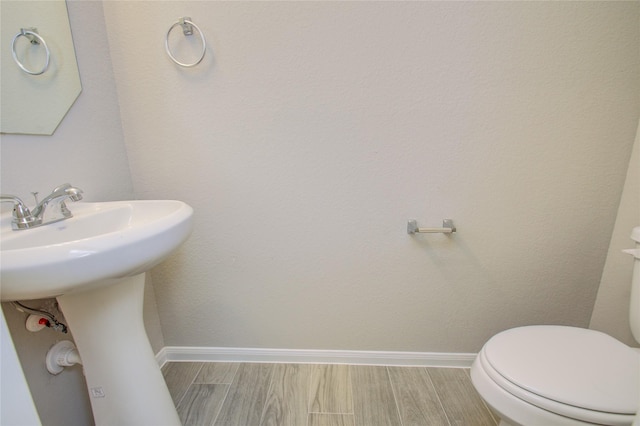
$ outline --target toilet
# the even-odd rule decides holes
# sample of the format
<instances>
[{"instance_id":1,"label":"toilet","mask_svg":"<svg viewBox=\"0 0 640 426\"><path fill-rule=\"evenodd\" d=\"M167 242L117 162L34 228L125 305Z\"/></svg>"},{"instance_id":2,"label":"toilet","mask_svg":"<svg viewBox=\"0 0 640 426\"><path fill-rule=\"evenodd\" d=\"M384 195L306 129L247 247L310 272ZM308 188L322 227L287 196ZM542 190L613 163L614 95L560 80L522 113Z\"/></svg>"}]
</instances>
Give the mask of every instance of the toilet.
<instances>
[{"instance_id":1,"label":"toilet","mask_svg":"<svg viewBox=\"0 0 640 426\"><path fill-rule=\"evenodd\" d=\"M471 368L471 378L476 389L487 405L495 411L501 419L500 426L622 425L631 425L639 408L640 394L640 352L599 331L567 326L537 325L510 329L493 336L480 351ZM630 308L631 329L636 340L640 342L640 226L633 229L631 237L636 243L636 249L625 251L635 256L631 295L632 302Z\"/></svg>"}]
</instances>

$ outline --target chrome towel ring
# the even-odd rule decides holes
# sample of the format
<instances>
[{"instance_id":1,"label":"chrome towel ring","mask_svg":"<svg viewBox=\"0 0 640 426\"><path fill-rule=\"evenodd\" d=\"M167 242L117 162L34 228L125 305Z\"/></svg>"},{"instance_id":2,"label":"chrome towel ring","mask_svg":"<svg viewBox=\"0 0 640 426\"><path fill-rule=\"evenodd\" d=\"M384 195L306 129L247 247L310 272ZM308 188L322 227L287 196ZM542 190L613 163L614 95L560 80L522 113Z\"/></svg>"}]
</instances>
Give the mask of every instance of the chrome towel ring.
<instances>
[{"instance_id":1,"label":"chrome towel ring","mask_svg":"<svg viewBox=\"0 0 640 426\"><path fill-rule=\"evenodd\" d=\"M192 22L190 17L182 17L172 25L166 33L165 42L165 50L172 61L183 67L192 67L199 64L204 58L206 50L206 43L204 35L198 26ZM189 36L193 35L193 28L196 29L200 36L202 44L202 50L199 59L192 63L184 63L177 60L172 53L169 47L169 36L172 30L178 25L182 27L184 36Z\"/></svg>"},{"instance_id":2,"label":"chrome towel ring","mask_svg":"<svg viewBox=\"0 0 640 426\"><path fill-rule=\"evenodd\" d=\"M12 48L12 56L17 65L25 72L31 75L41 75L48 69L50 62L50 51L45 41L38 33L36 28L21 28L19 32L13 37L11 48ZM36 71L31 70L24 66L17 57L16 48L16 43L19 37L23 36L28 38L31 44L37 45L41 45L44 47L46 54L46 58L44 66L40 70Z\"/></svg>"}]
</instances>

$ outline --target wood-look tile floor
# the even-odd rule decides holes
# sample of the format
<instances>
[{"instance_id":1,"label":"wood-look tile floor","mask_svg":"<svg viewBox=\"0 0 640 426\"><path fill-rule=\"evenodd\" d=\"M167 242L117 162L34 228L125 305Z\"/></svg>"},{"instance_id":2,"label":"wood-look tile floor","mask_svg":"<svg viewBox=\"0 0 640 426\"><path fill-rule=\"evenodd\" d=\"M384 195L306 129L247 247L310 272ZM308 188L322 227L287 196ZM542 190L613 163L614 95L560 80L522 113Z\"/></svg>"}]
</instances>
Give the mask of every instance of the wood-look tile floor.
<instances>
[{"instance_id":1,"label":"wood-look tile floor","mask_svg":"<svg viewBox=\"0 0 640 426\"><path fill-rule=\"evenodd\" d=\"M496 425L497 421L477 394L471 383L468 370L441 368L308 364L281 364L202 362L171 362L162 368L165 379L184 426L384 426L466 425L471 426Z\"/></svg>"}]
</instances>

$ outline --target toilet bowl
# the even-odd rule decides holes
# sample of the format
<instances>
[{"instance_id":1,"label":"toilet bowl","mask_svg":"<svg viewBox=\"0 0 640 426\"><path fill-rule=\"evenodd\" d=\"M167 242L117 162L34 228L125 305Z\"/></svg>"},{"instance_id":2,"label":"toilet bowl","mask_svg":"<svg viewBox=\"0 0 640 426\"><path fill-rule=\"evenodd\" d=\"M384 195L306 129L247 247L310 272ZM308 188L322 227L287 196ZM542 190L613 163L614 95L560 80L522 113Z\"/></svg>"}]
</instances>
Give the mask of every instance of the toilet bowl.
<instances>
[{"instance_id":1,"label":"toilet bowl","mask_svg":"<svg viewBox=\"0 0 640 426\"><path fill-rule=\"evenodd\" d=\"M563 326L531 326L511 329L496 335L486 343L473 364L471 371L472 382L481 396L501 417L503 425L549 426L556 425L629 425L633 422L640 396L640 353L605 334L597 331Z\"/></svg>"},{"instance_id":2,"label":"toilet bowl","mask_svg":"<svg viewBox=\"0 0 640 426\"><path fill-rule=\"evenodd\" d=\"M640 351L630 347L605 334L594 330L564 326L542 325L520 327L504 331L492 337L484 346L476 358L471 369L472 382L482 398L501 418L501 426L515 425L534 426L593 425L631 425L639 409L640 393ZM640 249L630 253L635 255L631 309L632 330L637 341L640 324L634 324L634 319L640 319L638 313L640 298L636 297L640 283ZM640 227L636 227L631 235L634 240L640 244Z\"/></svg>"}]
</instances>

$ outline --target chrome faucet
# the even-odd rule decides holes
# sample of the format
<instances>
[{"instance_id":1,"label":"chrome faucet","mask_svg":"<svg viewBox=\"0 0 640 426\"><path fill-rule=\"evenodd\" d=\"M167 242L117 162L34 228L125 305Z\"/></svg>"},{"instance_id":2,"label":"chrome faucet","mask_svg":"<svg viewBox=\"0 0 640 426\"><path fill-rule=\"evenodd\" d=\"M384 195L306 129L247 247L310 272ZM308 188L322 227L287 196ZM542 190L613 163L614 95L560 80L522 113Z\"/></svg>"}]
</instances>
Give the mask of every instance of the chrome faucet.
<instances>
[{"instance_id":1,"label":"chrome faucet","mask_svg":"<svg viewBox=\"0 0 640 426\"><path fill-rule=\"evenodd\" d=\"M31 214L42 221L42 225L66 219L72 217L72 214L67 207L65 203L66 200L77 201L82 200L82 190L74 187L68 183L66 183L57 187L47 196L35 206Z\"/></svg>"},{"instance_id":2,"label":"chrome faucet","mask_svg":"<svg viewBox=\"0 0 640 426\"><path fill-rule=\"evenodd\" d=\"M73 216L65 204L65 200L78 201L82 199L82 190L67 183L57 187L47 196L34 207L32 213L18 197L11 195L4 195L0 196L0 201L5 202L13 202L14 204L12 227L15 230L31 228L67 219Z\"/></svg>"}]
</instances>

